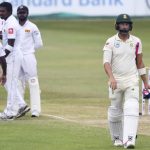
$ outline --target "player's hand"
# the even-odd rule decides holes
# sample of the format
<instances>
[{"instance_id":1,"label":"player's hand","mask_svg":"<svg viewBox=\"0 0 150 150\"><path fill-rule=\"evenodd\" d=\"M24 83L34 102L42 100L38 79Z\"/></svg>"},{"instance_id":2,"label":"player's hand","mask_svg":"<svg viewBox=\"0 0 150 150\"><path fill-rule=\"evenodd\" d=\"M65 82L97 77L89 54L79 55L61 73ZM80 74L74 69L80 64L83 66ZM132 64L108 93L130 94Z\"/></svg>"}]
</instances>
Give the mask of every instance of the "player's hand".
<instances>
[{"instance_id":1,"label":"player's hand","mask_svg":"<svg viewBox=\"0 0 150 150\"><path fill-rule=\"evenodd\" d=\"M117 88L117 80L116 82L115 77L114 79L113 77L109 79L109 85L112 90L118 89Z\"/></svg>"},{"instance_id":2,"label":"player's hand","mask_svg":"<svg viewBox=\"0 0 150 150\"><path fill-rule=\"evenodd\" d=\"M6 76L4 75L3 74L0 78L0 84L3 85L6 83Z\"/></svg>"}]
</instances>

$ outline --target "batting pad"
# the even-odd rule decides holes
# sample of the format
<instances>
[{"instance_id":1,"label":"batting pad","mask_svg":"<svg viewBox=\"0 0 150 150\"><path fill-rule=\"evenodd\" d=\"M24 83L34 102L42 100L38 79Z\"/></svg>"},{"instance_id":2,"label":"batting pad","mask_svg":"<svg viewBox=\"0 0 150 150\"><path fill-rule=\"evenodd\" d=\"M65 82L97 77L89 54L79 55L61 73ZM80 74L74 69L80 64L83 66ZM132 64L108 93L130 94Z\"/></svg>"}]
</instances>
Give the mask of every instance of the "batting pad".
<instances>
[{"instance_id":1,"label":"batting pad","mask_svg":"<svg viewBox=\"0 0 150 150\"><path fill-rule=\"evenodd\" d=\"M122 133L123 135L122 120L122 109L119 109L112 106L111 105L108 109L108 118L109 128L111 136L112 141L114 141L116 139L120 139L122 141L123 136Z\"/></svg>"},{"instance_id":2,"label":"batting pad","mask_svg":"<svg viewBox=\"0 0 150 150\"><path fill-rule=\"evenodd\" d=\"M40 113L41 111L41 103L40 94L39 83L37 77L34 77L30 78L28 82L29 82L30 96L31 109L31 113L35 112Z\"/></svg>"},{"instance_id":3,"label":"batting pad","mask_svg":"<svg viewBox=\"0 0 150 150\"><path fill-rule=\"evenodd\" d=\"M137 131L138 126L139 114L139 103L137 99L130 99L126 101L124 105L124 122L123 137L123 142L125 143L130 140L132 140L132 143L135 144L135 142Z\"/></svg>"}]
</instances>

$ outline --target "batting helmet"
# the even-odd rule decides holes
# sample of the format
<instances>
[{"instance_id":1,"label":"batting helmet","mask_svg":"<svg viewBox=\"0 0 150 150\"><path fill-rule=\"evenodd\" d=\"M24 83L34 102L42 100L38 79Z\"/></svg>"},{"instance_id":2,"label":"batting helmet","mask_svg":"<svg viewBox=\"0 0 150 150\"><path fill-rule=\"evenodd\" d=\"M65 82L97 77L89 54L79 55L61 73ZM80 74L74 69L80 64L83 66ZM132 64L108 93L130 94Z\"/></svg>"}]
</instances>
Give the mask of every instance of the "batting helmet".
<instances>
[{"instance_id":1,"label":"batting helmet","mask_svg":"<svg viewBox=\"0 0 150 150\"><path fill-rule=\"evenodd\" d=\"M115 25L115 29L118 30L119 30L119 24L122 23L129 23L130 26L129 31L133 30L132 29L132 25L133 23L130 16L127 14L121 14L117 16Z\"/></svg>"}]
</instances>

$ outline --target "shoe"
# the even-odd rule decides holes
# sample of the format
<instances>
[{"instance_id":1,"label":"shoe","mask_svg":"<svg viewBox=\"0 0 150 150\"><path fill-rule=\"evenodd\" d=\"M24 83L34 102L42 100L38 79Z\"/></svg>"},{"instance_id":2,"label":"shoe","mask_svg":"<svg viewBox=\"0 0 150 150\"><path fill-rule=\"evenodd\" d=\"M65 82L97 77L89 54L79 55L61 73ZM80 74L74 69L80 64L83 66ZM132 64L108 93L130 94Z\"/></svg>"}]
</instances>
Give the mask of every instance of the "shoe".
<instances>
[{"instance_id":1,"label":"shoe","mask_svg":"<svg viewBox=\"0 0 150 150\"><path fill-rule=\"evenodd\" d=\"M34 118L35 117L40 117L38 116L33 114L30 116Z\"/></svg>"},{"instance_id":2,"label":"shoe","mask_svg":"<svg viewBox=\"0 0 150 150\"><path fill-rule=\"evenodd\" d=\"M35 118L33 117L39 117L39 113L37 111L33 111L31 117Z\"/></svg>"},{"instance_id":3,"label":"shoe","mask_svg":"<svg viewBox=\"0 0 150 150\"><path fill-rule=\"evenodd\" d=\"M123 142L119 139L116 139L114 143L114 146L119 147L123 146Z\"/></svg>"},{"instance_id":4,"label":"shoe","mask_svg":"<svg viewBox=\"0 0 150 150\"><path fill-rule=\"evenodd\" d=\"M135 144L131 141L129 141L125 144L124 148L129 149L134 149L135 148Z\"/></svg>"},{"instance_id":5,"label":"shoe","mask_svg":"<svg viewBox=\"0 0 150 150\"><path fill-rule=\"evenodd\" d=\"M26 105L22 107L21 108L20 107L16 116L16 118L19 118L23 116L28 112L30 111L30 107L27 105Z\"/></svg>"},{"instance_id":6,"label":"shoe","mask_svg":"<svg viewBox=\"0 0 150 150\"><path fill-rule=\"evenodd\" d=\"M1 112L3 113L0 113L0 120L14 120L15 117L11 115L7 115L5 112Z\"/></svg>"}]
</instances>

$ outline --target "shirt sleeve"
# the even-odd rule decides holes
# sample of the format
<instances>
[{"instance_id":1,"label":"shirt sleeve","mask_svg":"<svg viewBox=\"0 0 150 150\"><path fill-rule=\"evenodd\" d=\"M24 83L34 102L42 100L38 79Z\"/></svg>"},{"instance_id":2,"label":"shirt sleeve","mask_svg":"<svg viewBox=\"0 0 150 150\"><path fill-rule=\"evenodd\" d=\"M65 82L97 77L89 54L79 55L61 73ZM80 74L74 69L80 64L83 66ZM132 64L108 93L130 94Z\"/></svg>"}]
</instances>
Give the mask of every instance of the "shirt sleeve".
<instances>
[{"instance_id":1,"label":"shirt sleeve","mask_svg":"<svg viewBox=\"0 0 150 150\"><path fill-rule=\"evenodd\" d=\"M7 35L7 38L10 39L16 39L16 28L13 26L9 26L9 24L6 28L6 31L5 31Z\"/></svg>"},{"instance_id":2,"label":"shirt sleeve","mask_svg":"<svg viewBox=\"0 0 150 150\"><path fill-rule=\"evenodd\" d=\"M137 53L137 54L141 54L142 52L142 43L140 39L139 41L139 47Z\"/></svg>"},{"instance_id":3,"label":"shirt sleeve","mask_svg":"<svg viewBox=\"0 0 150 150\"><path fill-rule=\"evenodd\" d=\"M111 63L112 55L112 45L110 41L108 40L107 40L104 46L103 51L103 64L107 63L105 62Z\"/></svg>"},{"instance_id":4,"label":"shirt sleeve","mask_svg":"<svg viewBox=\"0 0 150 150\"><path fill-rule=\"evenodd\" d=\"M38 26L35 26L33 32L32 33L34 41L34 48L37 49L43 46L43 42L41 36L41 34L38 28L36 27Z\"/></svg>"}]
</instances>

